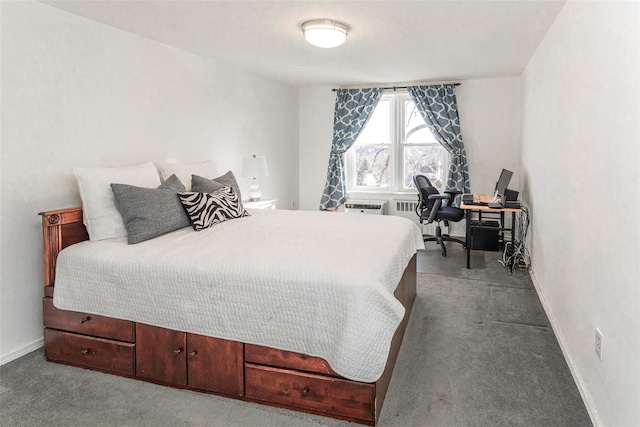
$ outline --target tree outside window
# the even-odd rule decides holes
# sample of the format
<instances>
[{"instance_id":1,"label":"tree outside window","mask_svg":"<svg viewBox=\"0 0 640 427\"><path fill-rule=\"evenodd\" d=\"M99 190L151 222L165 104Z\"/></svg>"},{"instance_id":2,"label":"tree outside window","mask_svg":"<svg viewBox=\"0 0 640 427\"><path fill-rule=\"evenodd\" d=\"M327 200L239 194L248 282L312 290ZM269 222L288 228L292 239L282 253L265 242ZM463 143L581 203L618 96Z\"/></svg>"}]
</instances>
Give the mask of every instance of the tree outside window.
<instances>
[{"instance_id":1,"label":"tree outside window","mask_svg":"<svg viewBox=\"0 0 640 427\"><path fill-rule=\"evenodd\" d=\"M448 153L437 141L427 126L415 105L407 93L395 93L383 95L369 121L354 144L346 154L346 168L348 189L358 191L389 192L414 190L412 175L425 174L433 184L442 191L445 183L448 163Z\"/></svg>"}]
</instances>

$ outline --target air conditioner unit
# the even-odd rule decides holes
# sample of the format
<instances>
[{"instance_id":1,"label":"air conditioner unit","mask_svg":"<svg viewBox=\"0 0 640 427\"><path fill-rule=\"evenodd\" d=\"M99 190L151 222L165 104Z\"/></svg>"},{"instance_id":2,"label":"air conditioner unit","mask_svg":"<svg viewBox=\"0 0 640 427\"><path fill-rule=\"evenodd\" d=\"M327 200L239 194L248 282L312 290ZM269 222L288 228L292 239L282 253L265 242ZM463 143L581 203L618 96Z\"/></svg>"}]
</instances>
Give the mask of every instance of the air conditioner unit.
<instances>
[{"instance_id":1,"label":"air conditioner unit","mask_svg":"<svg viewBox=\"0 0 640 427\"><path fill-rule=\"evenodd\" d=\"M378 201L354 200L350 200L345 203L344 207L344 213L351 213L380 215L384 214L384 208L386 204L386 201Z\"/></svg>"}]
</instances>

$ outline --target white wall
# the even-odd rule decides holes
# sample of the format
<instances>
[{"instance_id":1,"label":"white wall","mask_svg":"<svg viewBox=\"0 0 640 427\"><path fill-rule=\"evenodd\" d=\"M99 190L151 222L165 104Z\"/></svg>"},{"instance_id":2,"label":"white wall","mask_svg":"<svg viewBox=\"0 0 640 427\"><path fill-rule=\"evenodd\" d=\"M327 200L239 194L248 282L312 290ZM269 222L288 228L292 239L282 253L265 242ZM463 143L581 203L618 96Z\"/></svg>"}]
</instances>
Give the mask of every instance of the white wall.
<instances>
[{"instance_id":1,"label":"white wall","mask_svg":"<svg viewBox=\"0 0 640 427\"><path fill-rule=\"evenodd\" d=\"M300 119L299 147L300 177L300 210L318 210L323 190L326 182L327 170L333 131L333 120L336 96L335 92L331 91L331 87L317 87L301 88L299 97Z\"/></svg>"},{"instance_id":2,"label":"white wall","mask_svg":"<svg viewBox=\"0 0 640 427\"><path fill-rule=\"evenodd\" d=\"M502 168L507 168L515 173L510 188L519 190L520 149L521 115L520 78L501 78L499 79L467 80L456 88L461 127L468 159L472 192L492 192ZM315 87L300 89L300 190L301 210L317 210L325 183L328 158L330 151L332 136L335 94L330 87ZM461 223L452 228L452 234L463 235L464 231Z\"/></svg>"},{"instance_id":3,"label":"white wall","mask_svg":"<svg viewBox=\"0 0 640 427\"><path fill-rule=\"evenodd\" d=\"M533 56L522 76L523 116L522 178L525 190L524 197L531 210L532 266L534 281L596 425L609 426L640 426L640 284L638 273L640 254L640 213L639 53L639 7L637 2L570 2L566 5ZM599 360L594 350L596 327L603 333L603 361Z\"/></svg>"},{"instance_id":4,"label":"white wall","mask_svg":"<svg viewBox=\"0 0 640 427\"><path fill-rule=\"evenodd\" d=\"M520 190L519 176L520 164L521 104L520 79L515 78L468 80L456 88L461 127L467 154L472 193L491 193L503 167L515 173L508 188Z\"/></svg>"},{"instance_id":5,"label":"white wall","mask_svg":"<svg viewBox=\"0 0 640 427\"><path fill-rule=\"evenodd\" d=\"M34 2L2 2L2 77L1 223L0 342L0 363L4 363L39 345L42 334L42 249L39 211L79 205L80 201L72 171L73 166L114 166L135 164L147 161L163 162L169 159L188 162L212 158L221 174L231 169L239 179L242 190L247 191L249 180L241 177L242 157L255 153L268 157L270 176L260 180L264 198L278 198L280 207L288 207L298 196L298 90L253 75L240 68L200 57Z\"/></svg>"}]
</instances>

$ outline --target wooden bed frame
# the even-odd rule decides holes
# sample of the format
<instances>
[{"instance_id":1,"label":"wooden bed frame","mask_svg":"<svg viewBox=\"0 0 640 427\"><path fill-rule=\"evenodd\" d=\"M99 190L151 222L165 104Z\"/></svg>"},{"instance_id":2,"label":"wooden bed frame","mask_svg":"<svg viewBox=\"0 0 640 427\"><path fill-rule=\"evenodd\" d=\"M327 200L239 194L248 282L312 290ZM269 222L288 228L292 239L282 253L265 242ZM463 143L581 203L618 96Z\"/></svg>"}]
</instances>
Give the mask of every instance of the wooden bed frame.
<instances>
[{"instance_id":1,"label":"wooden bed frame","mask_svg":"<svg viewBox=\"0 0 640 427\"><path fill-rule=\"evenodd\" d=\"M46 360L148 381L168 386L225 396L375 426L378 419L416 295L416 256L411 259L395 292L395 297L406 307L406 313L393 338L384 373L375 383L365 383L349 380L336 374L323 359L302 354L150 326L144 324L90 314L60 310L53 306L54 282L57 256L64 247L89 239L82 221L82 209L78 207L41 213L43 230L45 295L43 302L45 356Z\"/></svg>"}]
</instances>

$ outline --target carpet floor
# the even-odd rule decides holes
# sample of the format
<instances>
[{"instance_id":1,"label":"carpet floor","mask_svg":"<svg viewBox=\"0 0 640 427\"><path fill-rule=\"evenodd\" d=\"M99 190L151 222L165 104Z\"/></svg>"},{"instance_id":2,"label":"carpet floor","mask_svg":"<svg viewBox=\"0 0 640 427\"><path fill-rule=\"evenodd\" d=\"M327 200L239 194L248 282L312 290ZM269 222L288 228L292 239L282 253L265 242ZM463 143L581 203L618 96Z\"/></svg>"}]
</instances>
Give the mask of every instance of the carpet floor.
<instances>
[{"instance_id":1,"label":"carpet floor","mask_svg":"<svg viewBox=\"0 0 640 427\"><path fill-rule=\"evenodd\" d=\"M465 252L450 242L446 259L432 243L418 255L418 295L379 420L379 426L454 426L592 426L591 421L530 279L523 273L508 275L498 261L499 253L474 251L471 270L465 269ZM356 425L347 422L209 395L159 386L144 382L46 362L41 349L0 367L0 426L292 426L339 426Z\"/></svg>"}]
</instances>

